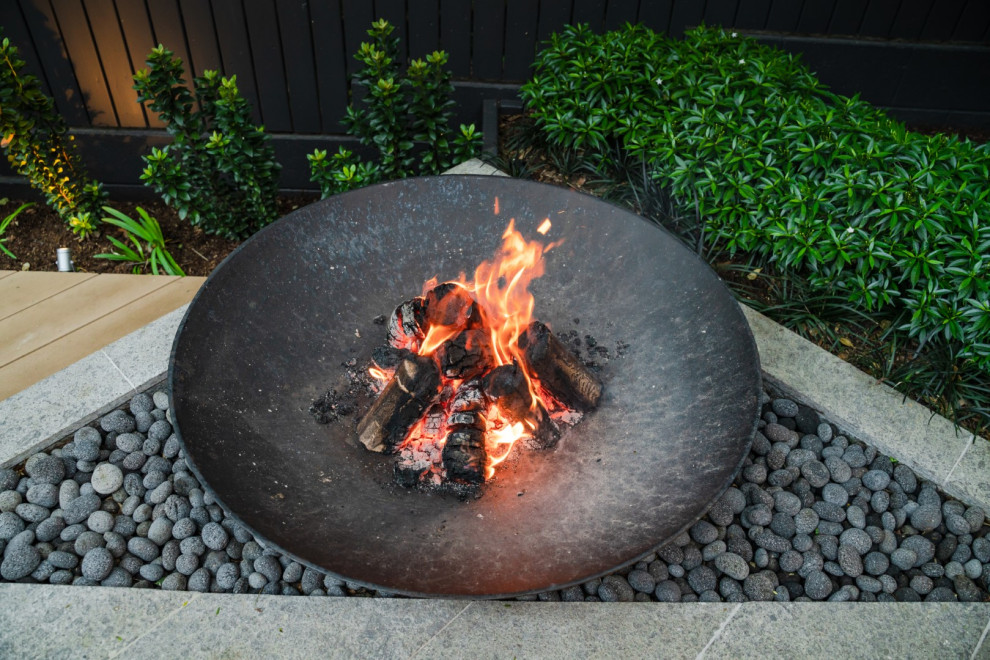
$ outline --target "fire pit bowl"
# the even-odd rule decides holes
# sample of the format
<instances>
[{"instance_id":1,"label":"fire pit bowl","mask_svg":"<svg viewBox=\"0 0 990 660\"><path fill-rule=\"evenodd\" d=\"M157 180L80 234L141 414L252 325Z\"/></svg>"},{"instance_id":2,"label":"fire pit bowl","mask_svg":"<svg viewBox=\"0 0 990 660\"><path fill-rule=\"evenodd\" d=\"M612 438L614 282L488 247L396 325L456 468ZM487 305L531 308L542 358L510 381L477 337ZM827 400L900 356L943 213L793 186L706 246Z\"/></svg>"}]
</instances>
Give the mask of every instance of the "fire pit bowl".
<instances>
[{"instance_id":1,"label":"fire pit bowl","mask_svg":"<svg viewBox=\"0 0 990 660\"><path fill-rule=\"evenodd\" d=\"M403 594L456 597L503 597L561 588L610 572L644 557L698 520L731 483L749 450L759 415L760 370L754 340L738 306L714 273L671 235L637 216L589 196L557 187L500 177L444 176L386 183L337 196L295 211L243 243L208 279L188 309L173 346L169 374L173 418L190 467L232 517L300 561L363 585ZM353 441L357 414L326 426L317 424L307 409L325 390L347 383L342 364L354 358L363 367L385 332L374 320L417 292L429 277L454 278L491 256L510 217L526 238L540 238L535 230L548 216L553 225L545 240L564 242L546 253L546 275L534 281L535 316L560 331L576 330L610 349L613 358L603 365L604 393L600 407L564 434L553 451L517 450L477 500L409 490L393 484L390 457L368 452ZM629 344L622 358L615 357L618 342Z\"/></svg>"}]
</instances>

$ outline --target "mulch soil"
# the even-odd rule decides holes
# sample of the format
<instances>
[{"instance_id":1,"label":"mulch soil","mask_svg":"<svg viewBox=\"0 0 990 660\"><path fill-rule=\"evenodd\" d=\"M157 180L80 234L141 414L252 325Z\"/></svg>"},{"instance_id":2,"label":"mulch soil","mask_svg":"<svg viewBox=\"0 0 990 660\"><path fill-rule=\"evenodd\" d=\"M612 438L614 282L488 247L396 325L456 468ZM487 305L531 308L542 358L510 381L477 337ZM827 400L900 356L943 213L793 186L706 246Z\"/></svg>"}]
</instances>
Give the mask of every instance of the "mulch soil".
<instances>
[{"instance_id":1,"label":"mulch soil","mask_svg":"<svg viewBox=\"0 0 990 660\"><path fill-rule=\"evenodd\" d=\"M56 271L56 249L63 247L70 247L76 271L92 273L133 273L134 264L97 258L93 255L114 251L106 235L112 235L128 244L123 231L107 223L100 227L98 232L80 241L61 218L40 201L22 212L9 226L1 238L6 238L5 246L18 258L13 259L0 251L0 270ZM140 218L134 208L140 206L160 223L170 253L187 275L206 276L241 243L205 233L202 229L180 219L175 211L159 200L117 202L111 199L108 205L135 219ZM278 198L279 218L318 199L318 194L309 196L297 195ZM0 206L0 219L5 217L25 201L12 199ZM150 272L145 268L137 272Z\"/></svg>"}]
</instances>

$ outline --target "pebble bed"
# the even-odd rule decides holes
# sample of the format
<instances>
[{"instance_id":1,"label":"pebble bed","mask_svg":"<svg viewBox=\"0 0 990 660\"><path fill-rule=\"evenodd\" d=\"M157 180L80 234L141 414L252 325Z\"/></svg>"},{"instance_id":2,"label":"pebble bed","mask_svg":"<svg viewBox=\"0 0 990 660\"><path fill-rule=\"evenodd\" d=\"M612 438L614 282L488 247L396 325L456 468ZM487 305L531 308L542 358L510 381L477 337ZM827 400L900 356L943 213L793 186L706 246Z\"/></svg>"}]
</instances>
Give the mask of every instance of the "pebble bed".
<instances>
[{"instance_id":1,"label":"pebble bed","mask_svg":"<svg viewBox=\"0 0 990 660\"><path fill-rule=\"evenodd\" d=\"M764 393L763 413L752 449L737 480L702 519L668 545L628 569L578 586L528 597L521 600L710 602L731 601L987 601L990 578L990 531L984 511L947 498L905 466L839 434L813 410ZM220 592L320 596L387 596L301 565L257 539L225 514L189 470L169 419L167 394L157 391L135 395L127 409L116 410L75 432L62 447L33 455L18 469L0 469L0 577L6 581Z\"/></svg>"}]
</instances>

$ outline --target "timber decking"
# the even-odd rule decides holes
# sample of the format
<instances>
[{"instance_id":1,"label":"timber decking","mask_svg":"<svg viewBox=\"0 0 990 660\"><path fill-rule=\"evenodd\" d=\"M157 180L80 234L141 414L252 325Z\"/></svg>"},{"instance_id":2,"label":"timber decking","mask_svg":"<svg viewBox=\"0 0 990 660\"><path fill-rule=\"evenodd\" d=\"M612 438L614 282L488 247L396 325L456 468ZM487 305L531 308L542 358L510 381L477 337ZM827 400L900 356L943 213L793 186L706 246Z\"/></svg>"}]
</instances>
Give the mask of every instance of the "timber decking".
<instances>
[{"instance_id":1,"label":"timber decking","mask_svg":"<svg viewBox=\"0 0 990 660\"><path fill-rule=\"evenodd\" d=\"M205 281L204 277L182 277L77 273L0 271L0 400L7 398L189 302Z\"/></svg>"}]
</instances>

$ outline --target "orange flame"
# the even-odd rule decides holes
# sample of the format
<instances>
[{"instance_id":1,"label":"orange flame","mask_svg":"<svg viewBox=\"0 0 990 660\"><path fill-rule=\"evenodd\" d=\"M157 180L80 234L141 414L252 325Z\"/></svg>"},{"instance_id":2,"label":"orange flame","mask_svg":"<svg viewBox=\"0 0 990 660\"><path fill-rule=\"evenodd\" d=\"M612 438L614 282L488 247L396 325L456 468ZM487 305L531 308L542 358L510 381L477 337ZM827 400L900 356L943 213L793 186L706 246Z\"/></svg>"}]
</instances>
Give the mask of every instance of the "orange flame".
<instances>
[{"instance_id":1,"label":"orange flame","mask_svg":"<svg viewBox=\"0 0 990 660\"><path fill-rule=\"evenodd\" d=\"M502 236L503 241L492 260L483 262L476 269L471 282L463 272L452 283L464 288L482 309L491 334L494 366L516 363L521 367L532 397L534 410L542 399L538 385L527 372L523 355L516 342L533 319L535 300L529 289L531 282L545 273L543 254L561 243L543 244L537 241L527 241L515 227L515 220L511 218ZM494 467L505 460L518 440L530 436L535 427L532 421L512 422L503 416L496 404L488 412L487 430L485 435L488 448L487 479L494 475ZM431 355L446 341L453 338L464 329L458 325L447 326L434 323L429 326L418 350L419 355ZM426 297L439 283L435 276L424 283L422 296ZM406 444L419 435L422 430L422 420L407 435ZM551 227L547 217L537 231L544 235ZM499 214L499 199L494 199L494 213Z\"/></svg>"},{"instance_id":2,"label":"orange flame","mask_svg":"<svg viewBox=\"0 0 990 660\"><path fill-rule=\"evenodd\" d=\"M496 429L490 429L486 435L486 442L493 448L502 451L501 455L496 456L490 450L488 455L489 459L486 469L486 478L491 478L495 472L494 468L508 457L515 443L520 439L528 435L523 423L518 422L509 424Z\"/></svg>"}]
</instances>

